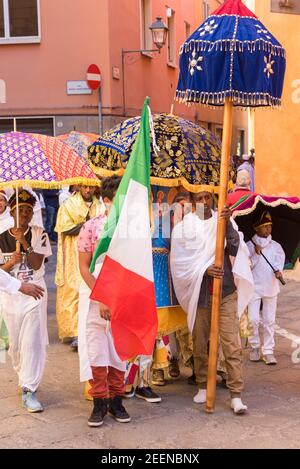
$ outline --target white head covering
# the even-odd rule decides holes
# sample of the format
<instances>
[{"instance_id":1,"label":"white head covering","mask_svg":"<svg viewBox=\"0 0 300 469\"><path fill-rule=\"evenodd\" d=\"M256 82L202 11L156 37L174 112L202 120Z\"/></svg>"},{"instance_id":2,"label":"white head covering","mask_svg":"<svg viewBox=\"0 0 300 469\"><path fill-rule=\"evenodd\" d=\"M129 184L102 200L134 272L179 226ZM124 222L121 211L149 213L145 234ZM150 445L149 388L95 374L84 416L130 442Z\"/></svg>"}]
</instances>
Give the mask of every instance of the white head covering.
<instances>
[{"instance_id":1,"label":"white head covering","mask_svg":"<svg viewBox=\"0 0 300 469\"><path fill-rule=\"evenodd\" d=\"M237 174L236 187L250 188L251 182L251 178L249 172L246 170L240 170Z\"/></svg>"},{"instance_id":2,"label":"white head covering","mask_svg":"<svg viewBox=\"0 0 300 469\"><path fill-rule=\"evenodd\" d=\"M245 154L242 155L242 160L245 161L249 161L249 160L251 157L251 155Z\"/></svg>"}]
</instances>

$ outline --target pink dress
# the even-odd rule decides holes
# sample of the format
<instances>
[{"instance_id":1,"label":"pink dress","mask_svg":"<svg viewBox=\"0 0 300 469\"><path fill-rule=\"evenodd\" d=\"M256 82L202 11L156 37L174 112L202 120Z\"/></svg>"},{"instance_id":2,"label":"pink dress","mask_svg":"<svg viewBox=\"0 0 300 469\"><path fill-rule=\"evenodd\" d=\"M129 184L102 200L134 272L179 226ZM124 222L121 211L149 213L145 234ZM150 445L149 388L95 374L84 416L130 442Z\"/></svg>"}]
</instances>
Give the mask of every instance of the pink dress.
<instances>
[{"instance_id":1,"label":"pink dress","mask_svg":"<svg viewBox=\"0 0 300 469\"><path fill-rule=\"evenodd\" d=\"M92 375L91 366L100 367L112 367L125 372L126 368L126 363L121 361L115 349L110 327L110 323L100 317L99 308L99 303L90 300L90 290L83 280L80 287L79 298L78 345L80 368L80 381L87 381L92 379ZM85 223L80 232L77 243L79 252L93 254L95 251L104 228L107 218L104 214L92 219ZM103 262L97 263L93 276L98 277Z\"/></svg>"}]
</instances>

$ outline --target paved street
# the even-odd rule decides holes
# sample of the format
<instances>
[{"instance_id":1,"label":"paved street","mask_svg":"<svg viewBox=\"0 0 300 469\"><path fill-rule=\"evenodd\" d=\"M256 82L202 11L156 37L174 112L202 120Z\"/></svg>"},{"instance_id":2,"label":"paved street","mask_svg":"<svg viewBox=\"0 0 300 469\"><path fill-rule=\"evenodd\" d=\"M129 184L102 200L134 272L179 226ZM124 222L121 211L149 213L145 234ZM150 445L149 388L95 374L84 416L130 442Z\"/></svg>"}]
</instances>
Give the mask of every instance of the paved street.
<instances>
[{"instance_id":1,"label":"paved street","mask_svg":"<svg viewBox=\"0 0 300 469\"><path fill-rule=\"evenodd\" d=\"M183 370L183 374L179 381L169 381L168 385L159 389L163 398L162 404L150 404L137 399L126 400L126 407L133 419L130 424L120 424L107 417L101 429L91 429L86 425L91 408L91 403L84 400L82 386L79 382L78 356L70 350L69 346L60 344L57 338L55 315L54 258L47 267L47 280L49 287L49 322L50 344L45 375L39 395L45 406L45 412L41 414L29 414L20 407L20 397L17 393L17 378L11 368L9 358L5 364L0 364L0 448L156 448L300 448L300 364L292 364L291 353L300 359L300 350L291 346L297 335L300 343L300 284L289 280L279 301L277 343L277 356L280 363L275 367L267 367L264 363L250 364L245 350L245 367L246 389L243 397L249 408L249 413L245 416L234 416L229 408L229 397L226 390L218 388L216 413L207 416L203 408L193 404L192 399L196 389L185 382L190 370Z\"/></svg>"}]
</instances>

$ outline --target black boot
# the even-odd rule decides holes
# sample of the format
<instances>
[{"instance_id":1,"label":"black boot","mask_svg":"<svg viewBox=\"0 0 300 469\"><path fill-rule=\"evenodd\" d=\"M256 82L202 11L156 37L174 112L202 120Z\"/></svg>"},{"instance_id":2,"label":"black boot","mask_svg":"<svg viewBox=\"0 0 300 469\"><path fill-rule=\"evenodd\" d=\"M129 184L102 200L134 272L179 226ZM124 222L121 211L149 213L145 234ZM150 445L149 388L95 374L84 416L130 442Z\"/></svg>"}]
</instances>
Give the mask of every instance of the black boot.
<instances>
[{"instance_id":1,"label":"black boot","mask_svg":"<svg viewBox=\"0 0 300 469\"><path fill-rule=\"evenodd\" d=\"M122 400L121 396L115 396L113 399L109 398L109 407L108 411L111 416L117 421L122 423L126 423L131 421L131 418L122 404Z\"/></svg>"},{"instance_id":2,"label":"black boot","mask_svg":"<svg viewBox=\"0 0 300 469\"><path fill-rule=\"evenodd\" d=\"M103 420L105 416L107 413L107 400L102 398L94 398L93 401L94 401L94 405L92 413L88 421L88 425L91 427L98 427L102 425L103 424Z\"/></svg>"}]
</instances>

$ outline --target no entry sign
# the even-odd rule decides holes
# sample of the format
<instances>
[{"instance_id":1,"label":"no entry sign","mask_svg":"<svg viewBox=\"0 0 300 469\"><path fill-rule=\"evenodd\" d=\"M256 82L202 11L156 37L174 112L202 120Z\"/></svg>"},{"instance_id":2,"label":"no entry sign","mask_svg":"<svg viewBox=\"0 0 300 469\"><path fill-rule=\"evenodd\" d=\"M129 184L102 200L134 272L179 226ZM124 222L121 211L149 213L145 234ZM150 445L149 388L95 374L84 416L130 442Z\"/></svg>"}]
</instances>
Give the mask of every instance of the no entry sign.
<instances>
[{"instance_id":1,"label":"no entry sign","mask_svg":"<svg viewBox=\"0 0 300 469\"><path fill-rule=\"evenodd\" d=\"M94 64L92 64L88 67L87 74L87 83L90 89L95 90L99 89L101 85L101 72L98 66Z\"/></svg>"}]
</instances>

